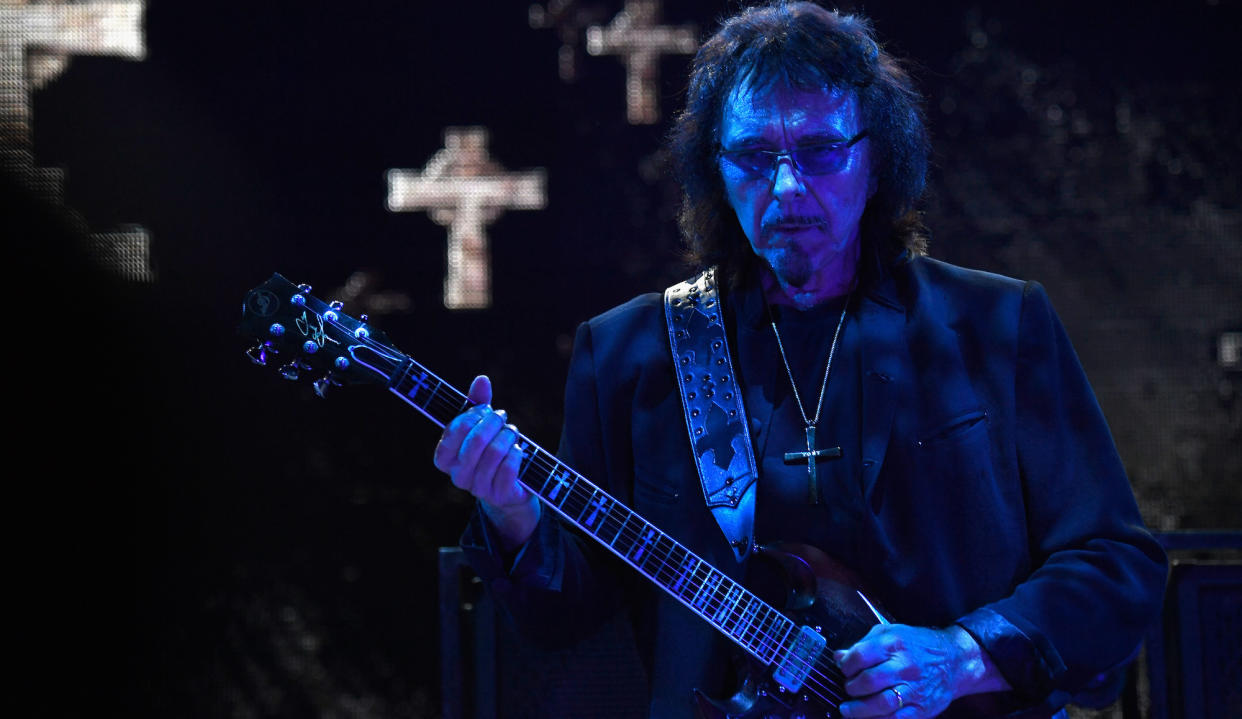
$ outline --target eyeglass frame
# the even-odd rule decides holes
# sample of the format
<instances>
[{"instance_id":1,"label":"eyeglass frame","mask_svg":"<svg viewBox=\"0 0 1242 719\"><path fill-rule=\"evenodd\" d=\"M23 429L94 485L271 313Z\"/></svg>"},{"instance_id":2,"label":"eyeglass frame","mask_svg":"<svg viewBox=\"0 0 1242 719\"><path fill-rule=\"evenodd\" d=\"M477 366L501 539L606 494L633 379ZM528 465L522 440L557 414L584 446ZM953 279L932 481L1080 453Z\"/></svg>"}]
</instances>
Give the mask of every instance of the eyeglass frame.
<instances>
[{"instance_id":1,"label":"eyeglass frame","mask_svg":"<svg viewBox=\"0 0 1242 719\"><path fill-rule=\"evenodd\" d=\"M821 142L781 151L777 151L749 148L741 148L734 150L726 150L718 145L717 158L729 160L731 165L736 168L750 179L773 178L780 164L781 158L788 158L792 167L801 176L825 176L840 173L845 167L829 172L807 172L795 156L800 152L813 148L829 147L847 150L868 136L870 129L862 129L852 137L835 142ZM772 161L768 170L762 173L750 170L736 163L728 156L743 153L755 153L770 157Z\"/></svg>"}]
</instances>

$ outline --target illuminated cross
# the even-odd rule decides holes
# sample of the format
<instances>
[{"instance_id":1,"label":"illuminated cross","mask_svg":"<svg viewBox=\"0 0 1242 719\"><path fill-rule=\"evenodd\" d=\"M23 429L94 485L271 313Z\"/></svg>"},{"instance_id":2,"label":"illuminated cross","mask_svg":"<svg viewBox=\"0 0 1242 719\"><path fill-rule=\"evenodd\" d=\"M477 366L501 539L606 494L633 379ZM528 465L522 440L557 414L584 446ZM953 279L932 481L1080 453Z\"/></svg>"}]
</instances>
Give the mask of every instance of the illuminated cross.
<instances>
[{"instance_id":1,"label":"illuminated cross","mask_svg":"<svg viewBox=\"0 0 1242 719\"><path fill-rule=\"evenodd\" d=\"M547 496L548 500L555 501L559 493L564 490L568 493L570 485L568 470L562 468L560 471L551 475L550 479L555 485Z\"/></svg>"},{"instance_id":2,"label":"illuminated cross","mask_svg":"<svg viewBox=\"0 0 1242 719\"><path fill-rule=\"evenodd\" d=\"M110 55L139 60L146 56L141 23L145 0L86 2L49 2L27 3L22 0L0 0L0 169L13 174L45 198L63 205L62 172L57 168L38 168L34 162L31 123L30 92L41 88L64 71L72 55ZM131 226L117 231L92 235L93 244L99 260L128 280L149 281L155 279L149 263L149 237L141 227ZM71 220L85 230L86 221L69 208L65 208Z\"/></svg>"},{"instance_id":3,"label":"illuminated cross","mask_svg":"<svg viewBox=\"0 0 1242 719\"><path fill-rule=\"evenodd\" d=\"M0 0L0 165L35 183L37 189L59 200L60 191L57 171L36 173L32 154L30 92L41 87L65 70L71 55L115 55L140 60L145 54L141 23L144 1L28 4L14 0Z\"/></svg>"},{"instance_id":4,"label":"illuminated cross","mask_svg":"<svg viewBox=\"0 0 1242 719\"><path fill-rule=\"evenodd\" d=\"M610 507L607 503L607 499L605 496L595 495L588 504L587 508L592 510L588 517L583 522L584 527L592 528L601 513L606 517Z\"/></svg>"},{"instance_id":5,"label":"illuminated cross","mask_svg":"<svg viewBox=\"0 0 1242 719\"><path fill-rule=\"evenodd\" d=\"M496 220L506 209L542 209L546 203L546 176L542 168L520 173L506 173L488 155L488 131L481 127L449 127L444 132L445 147L435 153L421 172L406 170L389 170L387 174L389 188L387 204L390 211L427 211L435 222L448 227L447 270L444 286L444 305L451 309L483 308L490 305L490 262L486 226Z\"/></svg>"},{"instance_id":6,"label":"illuminated cross","mask_svg":"<svg viewBox=\"0 0 1242 719\"><path fill-rule=\"evenodd\" d=\"M658 63L662 54L691 54L697 50L696 29L692 26L677 27L657 25L660 8L659 0L627 0L624 8L607 27L593 26L587 29L587 51L592 55L622 55L627 71L626 89L627 101L627 120L632 124L655 124L659 118L658 85Z\"/></svg>"}]
</instances>

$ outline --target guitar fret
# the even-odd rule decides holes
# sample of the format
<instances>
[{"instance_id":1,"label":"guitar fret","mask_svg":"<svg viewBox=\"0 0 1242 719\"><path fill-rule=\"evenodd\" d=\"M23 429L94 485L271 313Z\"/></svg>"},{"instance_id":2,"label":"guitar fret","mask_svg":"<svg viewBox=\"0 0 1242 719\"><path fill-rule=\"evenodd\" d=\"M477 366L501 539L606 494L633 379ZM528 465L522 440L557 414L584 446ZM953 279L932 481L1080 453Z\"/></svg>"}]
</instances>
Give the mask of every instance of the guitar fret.
<instances>
[{"instance_id":1,"label":"guitar fret","mask_svg":"<svg viewBox=\"0 0 1242 719\"><path fill-rule=\"evenodd\" d=\"M769 645L771 637L768 628L769 620L766 607L762 607L756 612L756 616L752 626L753 634L749 642L759 656L765 659L769 657L771 653Z\"/></svg>"},{"instance_id":2,"label":"guitar fret","mask_svg":"<svg viewBox=\"0 0 1242 719\"><path fill-rule=\"evenodd\" d=\"M644 572L653 579L657 579L658 573L661 568L665 566L665 558L667 554L666 546L674 541L657 529L654 541L643 564Z\"/></svg>"},{"instance_id":3,"label":"guitar fret","mask_svg":"<svg viewBox=\"0 0 1242 719\"><path fill-rule=\"evenodd\" d=\"M753 621L761 605L755 600L753 596L746 596L747 602L745 609L739 615L738 621L734 624L733 636L745 644L749 644L750 640L747 638L747 634L757 630L753 623ZM736 632L739 627L741 629L740 634Z\"/></svg>"},{"instance_id":4,"label":"guitar fret","mask_svg":"<svg viewBox=\"0 0 1242 719\"><path fill-rule=\"evenodd\" d=\"M678 545L673 539L664 534L660 534L654 547L651 553L652 558L656 559L659 563L657 568L651 572L652 576L663 584L664 580L659 578L660 571L667 569L670 552Z\"/></svg>"},{"instance_id":5,"label":"guitar fret","mask_svg":"<svg viewBox=\"0 0 1242 719\"><path fill-rule=\"evenodd\" d=\"M688 584L692 586L694 573L696 572L700 561L691 556L686 556L678 563L680 570L677 580L671 587L672 591L679 597L683 598L682 591Z\"/></svg>"},{"instance_id":6,"label":"guitar fret","mask_svg":"<svg viewBox=\"0 0 1242 719\"><path fill-rule=\"evenodd\" d=\"M422 411L443 427L457 415L474 404L464 395L421 365L406 356L402 367L390 385L391 389L402 398ZM437 397L443 394L448 394L439 407L435 406ZM460 404L454 409L455 402Z\"/></svg>"},{"instance_id":7,"label":"guitar fret","mask_svg":"<svg viewBox=\"0 0 1242 719\"><path fill-rule=\"evenodd\" d=\"M596 527L600 520L601 515L606 518L611 507L611 503L606 495L597 490L593 490L591 497L584 512L590 510L588 516L580 522L581 526L592 531L593 533L598 534Z\"/></svg>"},{"instance_id":8,"label":"guitar fret","mask_svg":"<svg viewBox=\"0 0 1242 719\"><path fill-rule=\"evenodd\" d=\"M539 450L531 451L532 445L519 435L516 445L523 456L518 469L517 476L518 480L523 480L527 472L535 462L539 454Z\"/></svg>"},{"instance_id":9,"label":"guitar fret","mask_svg":"<svg viewBox=\"0 0 1242 719\"><path fill-rule=\"evenodd\" d=\"M622 558L627 558L636 545L643 523L642 518L632 512L628 512L621 522L621 526L610 545ZM629 524L631 519L637 520L638 524L634 525Z\"/></svg>"},{"instance_id":10,"label":"guitar fret","mask_svg":"<svg viewBox=\"0 0 1242 719\"><path fill-rule=\"evenodd\" d=\"M707 604L708 610L711 614L707 617L714 623L718 623L715 619L728 600L730 580L722 575L722 579L717 583L712 592L712 596Z\"/></svg>"},{"instance_id":11,"label":"guitar fret","mask_svg":"<svg viewBox=\"0 0 1242 719\"><path fill-rule=\"evenodd\" d=\"M755 637L760 643L760 648L764 647L766 643L771 642L771 612L768 607L764 607L759 610L755 625Z\"/></svg>"},{"instance_id":12,"label":"guitar fret","mask_svg":"<svg viewBox=\"0 0 1242 719\"><path fill-rule=\"evenodd\" d=\"M610 513L605 522L604 529L607 529L610 523L616 522L616 530L612 535L611 540L606 540L602 529L597 535L600 540L610 547L614 547L617 539L623 534L625 526L632 514L630 511L619 504L614 504L614 508L618 510L623 510L624 513L620 516L619 520Z\"/></svg>"},{"instance_id":13,"label":"guitar fret","mask_svg":"<svg viewBox=\"0 0 1242 719\"><path fill-rule=\"evenodd\" d=\"M699 589L690 603L692 607L702 613L702 608L714 589L716 581L712 580L718 576L714 569L709 567L702 581L698 581ZM699 567L705 566L702 562Z\"/></svg>"},{"instance_id":14,"label":"guitar fret","mask_svg":"<svg viewBox=\"0 0 1242 719\"><path fill-rule=\"evenodd\" d=\"M779 639L776 639L776 632L770 633L774 640L772 643L772 658L775 659L777 652L784 647L787 640L791 632L795 631L795 626L793 622L781 617L785 621L777 623L774 629L781 633Z\"/></svg>"},{"instance_id":15,"label":"guitar fret","mask_svg":"<svg viewBox=\"0 0 1242 719\"><path fill-rule=\"evenodd\" d=\"M712 618L715 623L723 628L727 625L727 621L729 617L736 608L738 602L741 598L741 588L733 582L729 582L727 590L719 608Z\"/></svg>"},{"instance_id":16,"label":"guitar fret","mask_svg":"<svg viewBox=\"0 0 1242 719\"><path fill-rule=\"evenodd\" d=\"M570 485L569 470L562 465L557 464L553 469L538 492L541 496L559 508L569 493ZM554 483L549 492L547 483Z\"/></svg>"},{"instance_id":17,"label":"guitar fret","mask_svg":"<svg viewBox=\"0 0 1242 719\"><path fill-rule=\"evenodd\" d=\"M418 406L425 409L430 404L430 400L434 393L434 389L429 385L430 375L425 369L419 368L420 371L418 377L414 377L412 373L414 366L407 367L399 383L403 394ZM419 399L419 391L426 391L428 395L427 399Z\"/></svg>"},{"instance_id":18,"label":"guitar fret","mask_svg":"<svg viewBox=\"0 0 1242 719\"><path fill-rule=\"evenodd\" d=\"M657 529L655 537L647 551L647 555L642 561L642 570L654 580L660 581L660 571L664 565L664 556L668 555L667 545L673 541L668 535Z\"/></svg>"},{"instance_id":19,"label":"guitar fret","mask_svg":"<svg viewBox=\"0 0 1242 719\"><path fill-rule=\"evenodd\" d=\"M658 534L656 530L648 524L644 523L645 527L641 529L633 553L628 556L631 562L637 567L641 569L643 563L649 554L649 549L656 539Z\"/></svg>"},{"instance_id":20,"label":"guitar fret","mask_svg":"<svg viewBox=\"0 0 1242 719\"><path fill-rule=\"evenodd\" d=\"M584 495L582 491L575 491L580 489L579 484L576 480L576 478L570 477L571 484L564 493L560 506L565 515L580 526L580 519L587 506L587 499L590 495Z\"/></svg>"}]
</instances>

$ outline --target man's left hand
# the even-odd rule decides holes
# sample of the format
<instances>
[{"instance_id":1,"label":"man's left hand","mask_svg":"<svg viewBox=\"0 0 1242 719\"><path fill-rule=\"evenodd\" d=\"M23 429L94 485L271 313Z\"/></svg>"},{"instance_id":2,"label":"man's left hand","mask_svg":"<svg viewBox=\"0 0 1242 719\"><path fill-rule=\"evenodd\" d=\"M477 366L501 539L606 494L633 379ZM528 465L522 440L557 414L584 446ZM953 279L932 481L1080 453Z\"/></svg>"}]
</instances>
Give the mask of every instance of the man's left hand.
<instances>
[{"instance_id":1,"label":"man's left hand","mask_svg":"<svg viewBox=\"0 0 1242 719\"><path fill-rule=\"evenodd\" d=\"M975 693L1008 689L1009 685L999 673L990 659L967 632L955 625L945 629L935 629L895 624L876 625L862 640L848 649L834 653L834 657L846 678L845 690L854 699L840 705L842 715L849 718L894 716L900 719L912 719L937 716L956 698Z\"/></svg>"}]
</instances>

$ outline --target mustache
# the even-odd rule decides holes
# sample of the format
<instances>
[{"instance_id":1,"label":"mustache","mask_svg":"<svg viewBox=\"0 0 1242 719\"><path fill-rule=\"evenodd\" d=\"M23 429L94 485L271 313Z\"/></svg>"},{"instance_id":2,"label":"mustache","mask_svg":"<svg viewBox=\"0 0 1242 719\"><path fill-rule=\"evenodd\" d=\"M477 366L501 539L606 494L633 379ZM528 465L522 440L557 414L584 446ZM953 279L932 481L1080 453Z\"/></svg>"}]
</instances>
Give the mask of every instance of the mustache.
<instances>
[{"instance_id":1,"label":"mustache","mask_svg":"<svg viewBox=\"0 0 1242 719\"><path fill-rule=\"evenodd\" d=\"M820 216L797 215L786 215L767 220L762 223L762 229L767 230L774 229L779 227L802 226L821 226L826 224L826 220Z\"/></svg>"}]
</instances>

